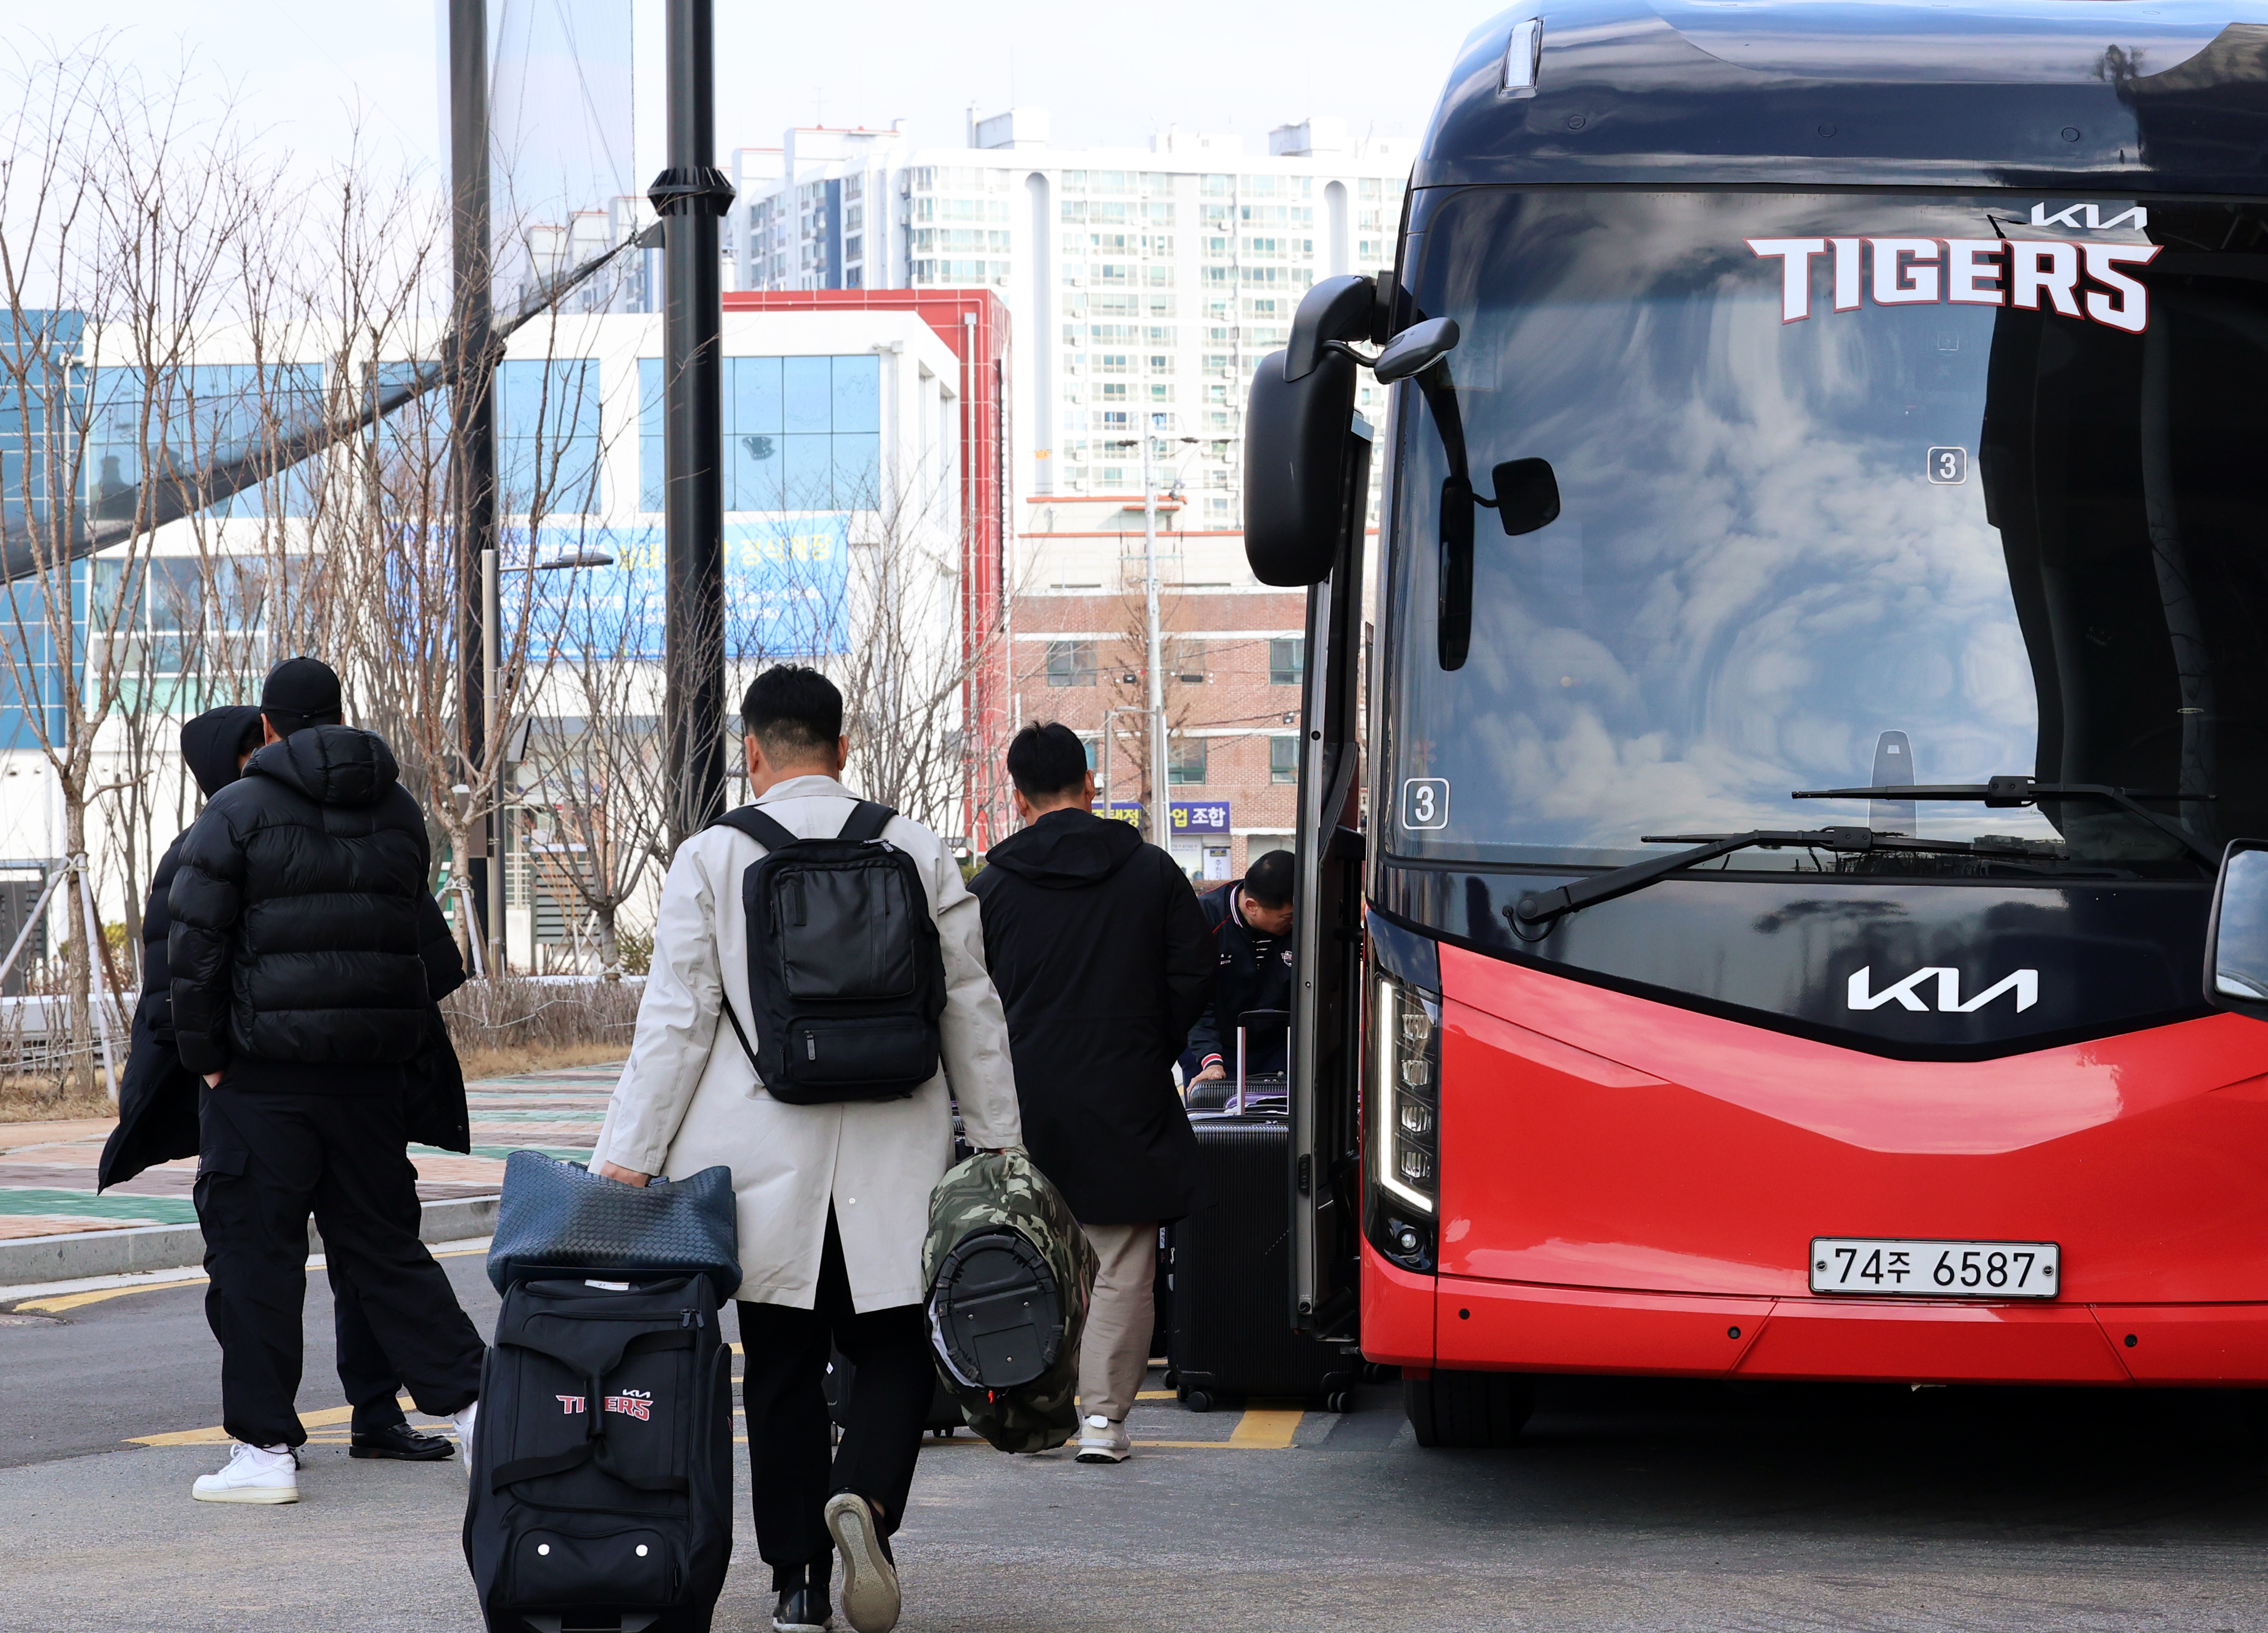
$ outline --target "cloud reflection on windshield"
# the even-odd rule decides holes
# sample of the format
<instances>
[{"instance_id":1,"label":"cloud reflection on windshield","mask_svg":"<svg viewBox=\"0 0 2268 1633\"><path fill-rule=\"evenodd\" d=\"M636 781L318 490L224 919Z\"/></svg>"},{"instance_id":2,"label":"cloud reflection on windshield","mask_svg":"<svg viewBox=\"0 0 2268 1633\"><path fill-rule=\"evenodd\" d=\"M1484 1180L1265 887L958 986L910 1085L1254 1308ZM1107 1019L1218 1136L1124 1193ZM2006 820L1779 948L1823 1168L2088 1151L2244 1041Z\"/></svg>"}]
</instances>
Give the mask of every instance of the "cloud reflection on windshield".
<instances>
[{"instance_id":1,"label":"cloud reflection on windshield","mask_svg":"<svg viewBox=\"0 0 2268 1633\"><path fill-rule=\"evenodd\" d=\"M2034 766L2037 707L1998 532L1985 519L1982 482L1935 487L1924 473L1929 446L1977 447L1993 313L1955 306L1875 307L1781 323L1775 268L1756 264L1744 237L1819 232L1975 235L1985 231L1980 209L1923 201L1602 195L1550 202L1498 195L1471 201L1477 218L1431 224L1451 264L1426 268L1426 309L1455 316L1467 337L1453 358L1477 472L1512 457L1550 459L1564 494L1563 520L1517 541L1480 525L1472 656L1463 671L1444 674L1432 660L1430 616L1421 614L1402 647L1402 774L1448 776L1455 789L1447 845L1540 847L1566 861L1625 859L1640 835L1867 821L1867 801L1792 803L1790 789L1866 783L1882 731L1909 732L1920 779L1966 783ZM2037 812L1925 805L1920 827L1931 837L2056 835ZM1443 468L1430 425L1413 428L1411 496L1437 494ZM1432 557L1404 531L1407 606L1432 606Z\"/></svg>"}]
</instances>

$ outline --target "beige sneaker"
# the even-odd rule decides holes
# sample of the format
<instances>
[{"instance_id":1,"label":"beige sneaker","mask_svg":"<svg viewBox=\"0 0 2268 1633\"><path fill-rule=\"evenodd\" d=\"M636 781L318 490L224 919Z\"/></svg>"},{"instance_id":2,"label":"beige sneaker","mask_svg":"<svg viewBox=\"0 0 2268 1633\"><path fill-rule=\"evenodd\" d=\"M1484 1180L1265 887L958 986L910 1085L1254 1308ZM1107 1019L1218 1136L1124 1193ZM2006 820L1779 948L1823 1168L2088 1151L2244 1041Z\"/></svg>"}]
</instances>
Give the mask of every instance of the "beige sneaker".
<instances>
[{"instance_id":1,"label":"beige sneaker","mask_svg":"<svg viewBox=\"0 0 2268 1633\"><path fill-rule=\"evenodd\" d=\"M1130 1454L1130 1440L1123 1423L1115 1423L1101 1415L1085 1417L1077 1446L1076 1460L1081 1463L1101 1464L1123 1462Z\"/></svg>"},{"instance_id":2,"label":"beige sneaker","mask_svg":"<svg viewBox=\"0 0 2268 1633\"><path fill-rule=\"evenodd\" d=\"M296 1459L288 1446L261 1447L239 1442L232 1444L230 1462L216 1474L198 1477L193 1487L193 1497L198 1501L251 1504L285 1504L298 1502Z\"/></svg>"},{"instance_id":3,"label":"beige sneaker","mask_svg":"<svg viewBox=\"0 0 2268 1633\"><path fill-rule=\"evenodd\" d=\"M843 1571L842 1602L843 1615L856 1633L892 1633L902 1607L901 1587L889 1546L865 1497L847 1490L831 1497L823 1508L823 1519L841 1556Z\"/></svg>"}]
</instances>

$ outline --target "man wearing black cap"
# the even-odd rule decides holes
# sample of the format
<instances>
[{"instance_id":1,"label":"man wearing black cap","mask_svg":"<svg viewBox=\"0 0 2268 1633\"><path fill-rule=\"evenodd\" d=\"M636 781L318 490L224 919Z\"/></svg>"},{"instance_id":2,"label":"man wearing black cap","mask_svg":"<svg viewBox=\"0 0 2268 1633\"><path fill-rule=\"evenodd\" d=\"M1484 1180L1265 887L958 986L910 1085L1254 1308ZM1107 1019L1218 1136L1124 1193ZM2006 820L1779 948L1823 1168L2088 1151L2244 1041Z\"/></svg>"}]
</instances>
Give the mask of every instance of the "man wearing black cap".
<instances>
[{"instance_id":1,"label":"man wearing black cap","mask_svg":"<svg viewBox=\"0 0 2268 1633\"><path fill-rule=\"evenodd\" d=\"M105 1146L99 1170L98 1189L126 1182L151 1166L199 1154L199 1080L181 1065L176 1048L167 950L169 894L187 829L165 852L154 872L142 924L144 982L133 1018L129 1060L121 1080L119 1121ZM350 1456L408 1460L438 1460L452 1454L447 1440L412 1431L396 1402L401 1386L362 1309L360 1299L338 1265L328 1269L334 1298L335 1357L342 1389L352 1408ZM246 762L265 740L260 709L244 704L210 710L184 723L180 735L183 759L206 798L237 781ZM462 963L435 906L429 923L429 978L438 997L462 982ZM455 1123L427 1117L422 1129L413 1110L413 1134L426 1144L451 1144Z\"/></svg>"},{"instance_id":2,"label":"man wearing black cap","mask_svg":"<svg viewBox=\"0 0 2268 1633\"><path fill-rule=\"evenodd\" d=\"M337 676L315 658L293 658L268 675L261 702L263 741L238 781L217 791L181 843L171 893L168 945L176 1047L183 1065L203 1078L196 1203L207 1245L207 1318L223 1350L224 1424L236 1443L228 1467L197 1481L194 1496L207 1502L285 1503L298 1499L292 1449L306 1438L294 1407L301 1365L306 1222L311 1211L391 1365L422 1412L453 1417L469 1455L483 1345L417 1232L420 1210L406 1148L405 1066L428 1045L432 984L427 960L430 856L424 822L381 738L342 725Z\"/></svg>"}]
</instances>

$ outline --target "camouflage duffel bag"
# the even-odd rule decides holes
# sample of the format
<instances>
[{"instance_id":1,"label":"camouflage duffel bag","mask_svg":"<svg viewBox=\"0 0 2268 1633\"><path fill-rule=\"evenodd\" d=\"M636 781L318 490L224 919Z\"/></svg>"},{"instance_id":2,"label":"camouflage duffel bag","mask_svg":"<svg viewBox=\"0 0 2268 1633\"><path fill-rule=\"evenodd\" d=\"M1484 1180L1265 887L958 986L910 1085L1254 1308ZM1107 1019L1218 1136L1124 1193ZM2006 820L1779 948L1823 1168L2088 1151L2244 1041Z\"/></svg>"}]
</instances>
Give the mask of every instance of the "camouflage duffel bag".
<instances>
[{"instance_id":1,"label":"camouflage duffel bag","mask_svg":"<svg viewBox=\"0 0 2268 1633\"><path fill-rule=\"evenodd\" d=\"M1098 1265L1091 1245L1060 1194L1021 1150L974 1155L948 1171L933 1192L923 1262L931 1340L940 1376L975 1431L1002 1452L1033 1453L1061 1445L1077 1431L1076 1400L1079 1349Z\"/></svg>"}]
</instances>

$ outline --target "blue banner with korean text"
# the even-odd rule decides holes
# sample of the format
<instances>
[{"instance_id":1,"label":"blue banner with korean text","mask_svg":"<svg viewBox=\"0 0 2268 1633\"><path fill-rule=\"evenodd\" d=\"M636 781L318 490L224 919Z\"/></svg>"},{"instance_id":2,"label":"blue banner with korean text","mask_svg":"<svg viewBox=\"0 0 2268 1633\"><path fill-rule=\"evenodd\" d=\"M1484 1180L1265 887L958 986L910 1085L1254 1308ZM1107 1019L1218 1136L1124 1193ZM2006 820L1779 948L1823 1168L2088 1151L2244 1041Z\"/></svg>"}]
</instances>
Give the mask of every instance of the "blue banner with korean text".
<instances>
[{"instance_id":1,"label":"blue banner with korean text","mask_svg":"<svg viewBox=\"0 0 2268 1633\"><path fill-rule=\"evenodd\" d=\"M1174 837L1218 837L1225 841L1231 832L1231 806L1228 801L1207 801L1204 802L1173 802L1169 808L1169 828Z\"/></svg>"}]
</instances>

